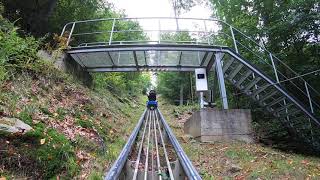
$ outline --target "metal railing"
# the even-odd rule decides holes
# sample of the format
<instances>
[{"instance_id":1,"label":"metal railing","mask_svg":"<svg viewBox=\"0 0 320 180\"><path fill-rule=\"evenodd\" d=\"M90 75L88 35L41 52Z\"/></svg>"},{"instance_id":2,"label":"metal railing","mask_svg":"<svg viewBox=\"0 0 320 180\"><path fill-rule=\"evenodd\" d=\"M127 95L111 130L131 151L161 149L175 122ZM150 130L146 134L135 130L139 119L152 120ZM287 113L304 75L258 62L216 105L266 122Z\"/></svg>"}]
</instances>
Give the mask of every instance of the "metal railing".
<instances>
[{"instance_id":1,"label":"metal railing","mask_svg":"<svg viewBox=\"0 0 320 180\"><path fill-rule=\"evenodd\" d=\"M132 179L137 179L138 175L138 171L143 172L145 180L148 176L148 171L150 171L148 167L148 162L149 154L152 161L155 156L157 159L157 168L156 168L158 175L161 180L161 171L165 171L166 167L168 170L170 179L174 179L174 176L172 172L173 167L170 163L166 148L167 144L171 144L178 159L181 165L186 177L191 180L202 180L199 174L183 150L175 136L158 108L155 110L145 110L135 128L114 164L105 175L104 179L107 180L122 179L120 174L125 174L125 163L129 160L130 152L139 153L134 160L133 158L134 165L132 168L133 173L132 175ZM145 159L144 169L141 169L140 165L144 163L139 161L142 159L142 149L143 147L147 149L146 152L143 151L144 156L146 156ZM162 157L165 156L165 163L160 163L160 148L163 152ZM156 143L154 148L151 138L154 138L155 142L159 139L160 143ZM138 148L137 152L133 150L135 142ZM169 143L164 141L164 137L167 137L169 139ZM140 130L141 137L137 138ZM158 153L154 156L154 152ZM163 147L158 148L158 145ZM125 178L131 178L130 176ZM151 168L154 170L154 167Z\"/></svg>"},{"instance_id":2,"label":"metal railing","mask_svg":"<svg viewBox=\"0 0 320 180\"><path fill-rule=\"evenodd\" d=\"M300 100L305 106L309 108L311 112L319 116L320 112L320 93L314 88L302 77L285 63L259 43L260 38L252 38L247 35L238 29L223 21L216 19L182 18L156 17L148 17L146 18L112 18L88 20L71 22L66 24L63 29L61 35L67 37L67 44L69 48L82 48L100 46L135 44L191 44L204 45L227 46L232 48L248 61L261 69L276 82L277 82L291 94ZM183 36L184 33L188 36Z\"/></svg>"}]
</instances>

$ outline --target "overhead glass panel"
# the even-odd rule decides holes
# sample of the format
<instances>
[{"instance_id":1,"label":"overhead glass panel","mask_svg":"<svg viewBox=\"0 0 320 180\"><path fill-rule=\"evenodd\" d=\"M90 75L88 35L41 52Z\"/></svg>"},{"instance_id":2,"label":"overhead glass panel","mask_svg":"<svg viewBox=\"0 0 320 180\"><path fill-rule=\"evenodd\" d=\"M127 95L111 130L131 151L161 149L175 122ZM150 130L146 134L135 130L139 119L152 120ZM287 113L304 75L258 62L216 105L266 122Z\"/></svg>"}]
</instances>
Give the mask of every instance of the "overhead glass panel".
<instances>
[{"instance_id":1,"label":"overhead glass panel","mask_svg":"<svg viewBox=\"0 0 320 180\"><path fill-rule=\"evenodd\" d=\"M184 51L182 54L181 61L181 65L188 66L199 66L205 54L205 52L195 51Z\"/></svg>"},{"instance_id":2,"label":"overhead glass panel","mask_svg":"<svg viewBox=\"0 0 320 180\"><path fill-rule=\"evenodd\" d=\"M145 53L145 51L136 51L136 53L138 64L139 66L143 66L146 65L146 62L149 57L148 58L148 53Z\"/></svg>"},{"instance_id":3,"label":"overhead glass panel","mask_svg":"<svg viewBox=\"0 0 320 180\"><path fill-rule=\"evenodd\" d=\"M203 65L203 66L207 66L212 58L212 56L215 54L212 52L208 52L208 54L205 58Z\"/></svg>"},{"instance_id":4,"label":"overhead glass panel","mask_svg":"<svg viewBox=\"0 0 320 180\"><path fill-rule=\"evenodd\" d=\"M112 59L115 66L117 66L119 63L120 55L118 51L116 52L109 52L109 54Z\"/></svg>"},{"instance_id":5,"label":"overhead glass panel","mask_svg":"<svg viewBox=\"0 0 320 180\"><path fill-rule=\"evenodd\" d=\"M116 51L115 47L109 50L105 48L97 49L79 50L75 50L72 52L70 54L74 60L82 66L89 69L93 72L102 70L106 72L109 71L122 71L122 67L124 71L133 71L136 69L167 69L171 71L192 71L196 68L201 67L211 66L210 62L214 56L214 52L212 52L210 48L206 51L202 49L198 50L194 50L182 49L177 50L170 45L164 48L161 46L159 50L155 49L150 50L138 49L128 49ZM133 70L129 68L134 68Z\"/></svg>"},{"instance_id":6,"label":"overhead glass panel","mask_svg":"<svg viewBox=\"0 0 320 180\"><path fill-rule=\"evenodd\" d=\"M84 66L81 60L78 56L78 54L71 54L71 56L76 62L82 66Z\"/></svg>"},{"instance_id":7,"label":"overhead glass panel","mask_svg":"<svg viewBox=\"0 0 320 180\"><path fill-rule=\"evenodd\" d=\"M159 64L159 57L161 56L161 52L159 51L146 51L146 54L148 54L147 64L150 66L158 66Z\"/></svg>"},{"instance_id":8,"label":"overhead glass panel","mask_svg":"<svg viewBox=\"0 0 320 180\"><path fill-rule=\"evenodd\" d=\"M133 51L120 51L116 52L110 52L111 57L114 57L114 62L116 66L129 66L136 65L134 60Z\"/></svg>"},{"instance_id":9,"label":"overhead glass panel","mask_svg":"<svg viewBox=\"0 0 320 180\"><path fill-rule=\"evenodd\" d=\"M176 66L178 64L179 60L179 56L180 52L178 51L161 51L161 54L159 62L161 66Z\"/></svg>"},{"instance_id":10,"label":"overhead glass panel","mask_svg":"<svg viewBox=\"0 0 320 180\"><path fill-rule=\"evenodd\" d=\"M112 64L112 63L106 52L95 52L93 53L81 53L77 54L78 57L82 63L85 67L100 67L111 66Z\"/></svg>"}]
</instances>

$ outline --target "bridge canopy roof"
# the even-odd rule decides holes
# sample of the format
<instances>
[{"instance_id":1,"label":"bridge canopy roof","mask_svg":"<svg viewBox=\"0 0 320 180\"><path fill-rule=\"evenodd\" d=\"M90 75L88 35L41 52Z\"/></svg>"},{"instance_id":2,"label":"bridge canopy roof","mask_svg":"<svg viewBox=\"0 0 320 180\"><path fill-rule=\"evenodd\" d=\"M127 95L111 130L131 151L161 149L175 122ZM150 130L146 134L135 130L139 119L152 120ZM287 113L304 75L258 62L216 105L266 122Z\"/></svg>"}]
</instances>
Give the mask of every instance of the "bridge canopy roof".
<instances>
[{"instance_id":1,"label":"bridge canopy roof","mask_svg":"<svg viewBox=\"0 0 320 180\"><path fill-rule=\"evenodd\" d=\"M83 47L77 47L69 49L68 52L74 60L89 71L94 72L140 71L148 70L153 71L194 71L195 68L211 68L214 61L215 51L221 50L221 48L207 45L192 45L154 44L148 44L140 45L133 44L129 45L115 45Z\"/></svg>"},{"instance_id":2,"label":"bridge canopy roof","mask_svg":"<svg viewBox=\"0 0 320 180\"><path fill-rule=\"evenodd\" d=\"M229 30L227 34L220 30L225 27L229 28L229 25L221 21L213 19L202 19L188 18L184 19L168 18L109 18L107 19L100 19L81 21L77 21L66 24L62 31L61 36L67 37L67 43L68 47L67 52L76 62L89 71L94 72L131 71L151 70L152 71L164 70L171 71L192 71L196 68L202 67L210 69L214 60L215 49L225 45L216 40L221 39L226 36L232 39ZM126 23L129 26L121 26Z\"/></svg>"}]
</instances>

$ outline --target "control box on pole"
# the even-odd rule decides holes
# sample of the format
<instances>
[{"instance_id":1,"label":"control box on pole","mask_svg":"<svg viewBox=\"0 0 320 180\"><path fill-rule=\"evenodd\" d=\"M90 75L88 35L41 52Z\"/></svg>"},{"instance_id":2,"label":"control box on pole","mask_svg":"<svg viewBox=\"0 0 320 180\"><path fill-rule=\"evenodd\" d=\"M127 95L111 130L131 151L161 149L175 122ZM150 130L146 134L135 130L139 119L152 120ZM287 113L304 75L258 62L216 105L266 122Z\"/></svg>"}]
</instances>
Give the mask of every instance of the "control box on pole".
<instances>
[{"instance_id":1,"label":"control box on pole","mask_svg":"<svg viewBox=\"0 0 320 180\"><path fill-rule=\"evenodd\" d=\"M203 91L207 91L208 89L207 80L207 76L206 69L204 68L197 68L199 69L195 69L196 81L196 90L201 92Z\"/></svg>"}]
</instances>

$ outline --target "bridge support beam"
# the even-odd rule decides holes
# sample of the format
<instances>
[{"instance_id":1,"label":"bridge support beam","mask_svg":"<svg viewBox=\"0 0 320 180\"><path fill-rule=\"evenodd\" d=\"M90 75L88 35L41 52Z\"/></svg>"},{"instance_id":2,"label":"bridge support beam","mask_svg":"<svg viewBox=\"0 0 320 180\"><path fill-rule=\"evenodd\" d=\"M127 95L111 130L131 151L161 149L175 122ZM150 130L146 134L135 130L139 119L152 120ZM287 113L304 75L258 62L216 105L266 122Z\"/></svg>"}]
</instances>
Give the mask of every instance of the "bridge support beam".
<instances>
[{"instance_id":1,"label":"bridge support beam","mask_svg":"<svg viewBox=\"0 0 320 180\"><path fill-rule=\"evenodd\" d=\"M217 76L219 86L220 96L222 100L223 108L224 109L229 109L228 104L228 102L226 90L224 78L224 74L223 72L221 60L222 60L223 54L221 53L216 53L215 56L215 64Z\"/></svg>"}]
</instances>

